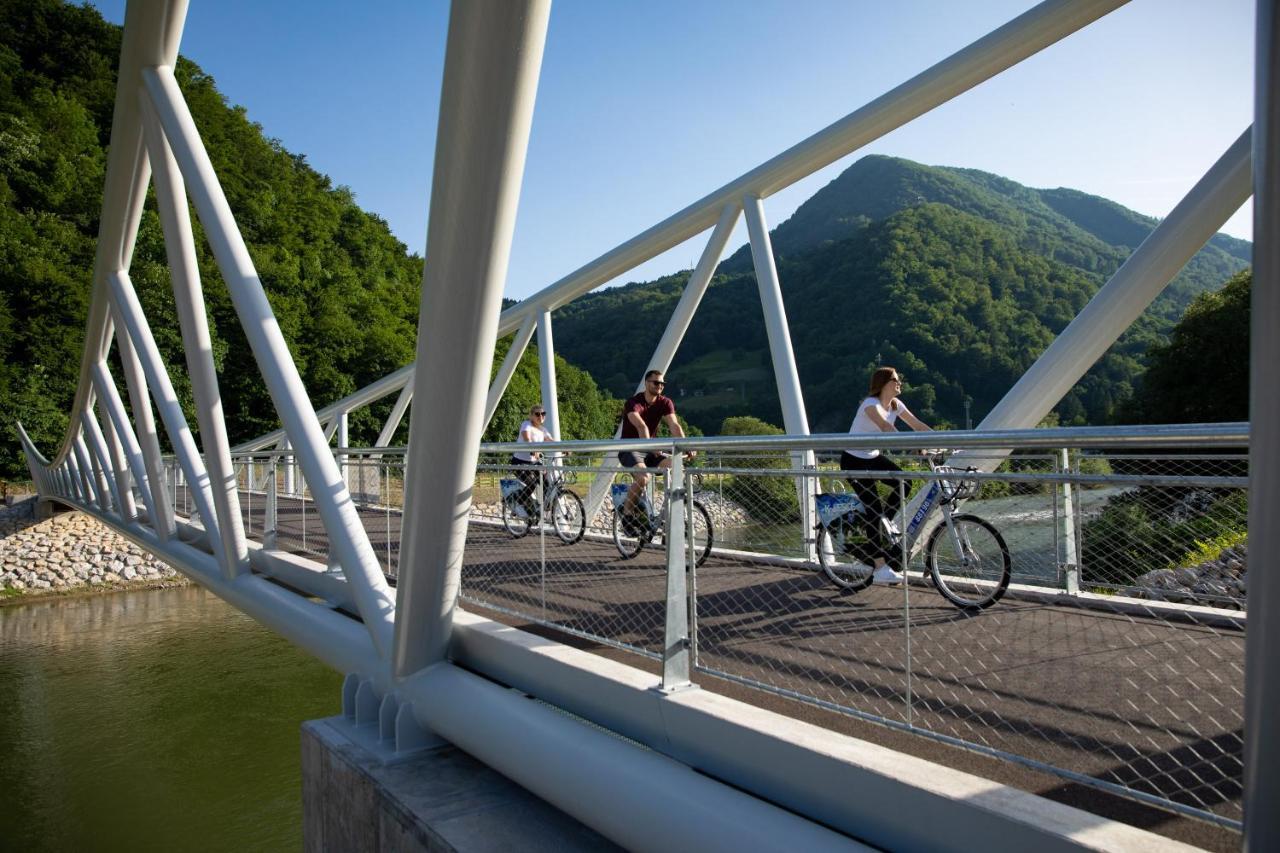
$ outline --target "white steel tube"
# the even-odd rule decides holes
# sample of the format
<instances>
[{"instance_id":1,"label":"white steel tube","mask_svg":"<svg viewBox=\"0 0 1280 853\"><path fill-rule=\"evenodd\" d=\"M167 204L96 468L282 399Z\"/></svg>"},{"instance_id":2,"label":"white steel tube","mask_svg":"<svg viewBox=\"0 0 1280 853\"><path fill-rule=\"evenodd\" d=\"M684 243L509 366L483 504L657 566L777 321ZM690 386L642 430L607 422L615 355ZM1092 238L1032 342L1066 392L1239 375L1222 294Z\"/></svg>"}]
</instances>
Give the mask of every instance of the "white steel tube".
<instances>
[{"instance_id":1,"label":"white steel tube","mask_svg":"<svg viewBox=\"0 0 1280 853\"><path fill-rule=\"evenodd\" d=\"M786 432L791 435L809 435L809 426L794 355L787 319L761 199L757 195L744 198L744 208L755 270Z\"/></svg>"},{"instance_id":2,"label":"white steel tube","mask_svg":"<svg viewBox=\"0 0 1280 853\"><path fill-rule=\"evenodd\" d=\"M412 384L406 384L399 395L375 443L375 447L385 447L389 445L397 430L412 400Z\"/></svg>"},{"instance_id":3,"label":"white steel tube","mask_svg":"<svg viewBox=\"0 0 1280 853\"><path fill-rule=\"evenodd\" d=\"M667 757L591 727L449 663L440 663L401 684L402 695L412 700L414 716L422 727L444 738L628 850L647 851L695 850L700 851L854 851L871 849L847 837L713 779Z\"/></svg>"},{"instance_id":4,"label":"white steel tube","mask_svg":"<svg viewBox=\"0 0 1280 853\"><path fill-rule=\"evenodd\" d=\"M486 426L490 423L515 371L527 348L535 329L535 317L529 314L524 320L516 333L512 343L500 367L491 383L486 397L484 422Z\"/></svg>"},{"instance_id":5,"label":"white steel tube","mask_svg":"<svg viewBox=\"0 0 1280 853\"><path fill-rule=\"evenodd\" d=\"M110 510L124 520L123 503L111 465L106 443L101 427L92 413L92 409L87 409L80 414L91 457L99 465L96 481L100 495L110 498Z\"/></svg>"},{"instance_id":6,"label":"white steel tube","mask_svg":"<svg viewBox=\"0 0 1280 853\"><path fill-rule=\"evenodd\" d=\"M603 255L503 313L498 335L510 334L534 305L551 311L710 227L724 207L749 194L765 197L805 177L886 134L1068 36L1124 4L1128 0L1047 0L784 152Z\"/></svg>"},{"instance_id":7,"label":"white steel tube","mask_svg":"<svg viewBox=\"0 0 1280 853\"><path fill-rule=\"evenodd\" d=\"M349 448L349 417L348 412L344 411L337 414L337 446L341 451ZM350 489L350 480L349 461L346 453L341 453L340 458L339 471L342 481Z\"/></svg>"},{"instance_id":8,"label":"white steel tube","mask_svg":"<svg viewBox=\"0 0 1280 853\"><path fill-rule=\"evenodd\" d=\"M724 206L699 259L688 281L649 362L644 369L668 370L700 304L741 212L741 207L736 199ZM590 486L585 503L586 519L593 519L604 500L612 478L597 472ZM643 372L637 384L636 394L644 389ZM621 421L615 428L614 439L621 436Z\"/></svg>"},{"instance_id":9,"label":"white steel tube","mask_svg":"<svg viewBox=\"0 0 1280 853\"><path fill-rule=\"evenodd\" d=\"M136 433L147 471L147 482L152 498L151 506L156 512L148 517L162 542L175 535L174 508L168 492L159 440L152 408L150 389L136 351L121 321L119 312L112 301L110 308L116 333L115 337L136 426Z\"/></svg>"},{"instance_id":10,"label":"white steel tube","mask_svg":"<svg viewBox=\"0 0 1280 853\"><path fill-rule=\"evenodd\" d=\"M94 380L95 389L122 444L126 460L134 479L138 483L149 523L157 528L157 536L163 535L157 522L156 497L139 443L130 425L116 386L103 362L99 362L95 367Z\"/></svg>"},{"instance_id":11,"label":"white steel tube","mask_svg":"<svg viewBox=\"0 0 1280 853\"><path fill-rule=\"evenodd\" d=\"M353 411L412 385L415 365L409 364L336 401L330 403L315 413L321 422L327 422L334 413L342 410ZM279 442L287 436L282 428L231 448L233 453L240 453L279 447Z\"/></svg>"},{"instance_id":12,"label":"white steel tube","mask_svg":"<svg viewBox=\"0 0 1280 853\"><path fill-rule=\"evenodd\" d=\"M114 302L123 328L139 353L139 360L149 385L155 392L155 402L179 463L187 477L191 494L205 529L209 532L216 557L230 577L233 570L229 564L230 556L222 547L222 540L219 530L220 520L214 510L209 479L159 351L127 274L119 273L108 277Z\"/></svg>"},{"instance_id":13,"label":"white steel tube","mask_svg":"<svg viewBox=\"0 0 1280 853\"><path fill-rule=\"evenodd\" d=\"M537 314L537 327L540 368L540 380L541 402L547 413L546 420L546 429L554 436L562 440L558 408L558 390L554 357L554 348L551 315L550 311L544 310Z\"/></svg>"},{"instance_id":14,"label":"white steel tube","mask_svg":"<svg viewBox=\"0 0 1280 853\"><path fill-rule=\"evenodd\" d=\"M229 578L249 571L248 555L234 467L231 458L218 380L213 360L212 346L183 180L145 92L138 90L147 148L150 157L158 210L161 221L175 302L194 399L201 444L210 480L211 494Z\"/></svg>"},{"instance_id":15,"label":"white steel tube","mask_svg":"<svg viewBox=\"0 0 1280 853\"><path fill-rule=\"evenodd\" d=\"M1280 563L1280 541L1275 522L1280 505L1280 392L1276 378L1280 356L1280 250L1280 162L1275 149L1280 143L1280 1L1261 0L1257 3L1254 165L1254 274L1251 299L1250 417L1253 439L1250 444L1249 563L1258 569L1249 573L1249 623L1246 635L1243 786L1244 850L1250 853L1280 849L1280 774L1275 761L1280 752L1280 731L1273 719L1280 696L1280 578L1275 570Z\"/></svg>"},{"instance_id":16,"label":"white steel tube","mask_svg":"<svg viewBox=\"0 0 1280 853\"><path fill-rule=\"evenodd\" d=\"M494 345L550 8L550 0L470 0L451 7L431 198L426 266L420 306L417 360L419 364L452 368L416 371L414 396L452 414L446 419L417 411L411 419L398 599L403 614L396 624L393 673L402 677L446 657L458 589Z\"/></svg>"},{"instance_id":17,"label":"white steel tube","mask_svg":"<svg viewBox=\"0 0 1280 853\"><path fill-rule=\"evenodd\" d=\"M810 435L809 424L793 350L787 318L761 198L750 194L742 200L768 340L782 411L785 431L790 435ZM811 529L813 495L816 482L803 477L796 481L797 496L802 515L802 530ZM813 451L792 452L792 463L795 468L812 468L816 462Z\"/></svg>"},{"instance_id":18,"label":"white steel tube","mask_svg":"<svg viewBox=\"0 0 1280 853\"><path fill-rule=\"evenodd\" d=\"M105 355L108 335L108 314L105 276L127 268L143 207L149 174L147 160L142 154L141 126L137 113L137 102L130 85L119 85L115 98L102 206L93 272L93 297L89 308L79 382L70 413L68 430L61 448L51 461L55 464L70 451L70 444L79 428L78 415L88 407L91 384L88 378L93 364ZM140 68L147 64L175 61L186 14L187 0L135 0L127 5L118 72L119 80L136 81Z\"/></svg>"},{"instance_id":19,"label":"white steel tube","mask_svg":"<svg viewBox=\"0 0 1280 853\"><path fill-rule=\"evenodd\" d=\"M501 314L498 337L513 333L541 310L553 310L709 228L727 206L736 206L746 193L764 197L805 177L886 134L1068 36L1128 2L1124 0L1047 0L840 120L589 263ZM366 403L400 387L400 372L414 370L412 364L324 409L323 413L360 399ZM273 433L239 446L235 450L263 449L276 443L277 435Z\"/></svg>"},{"instance_id":20,"label":"white steel tube","mask_svg":"<svg viewBox=\"0 0 1280 853\"><path fill-rule=\"evenodd\" d=\"M306 479L329 538L330 552L350 583L362 617L381 655L388 654L394 622L395 603L354 505L321 432L316 415L220 185L170 67L156 67L143 70L143 81L182 173L263 378Z\"/></svg>"},{"instance_id":21,"label":"white steel tube","mask_svg":"<svg viewBox=\"0 0 1280 853\"><path fill-rule=\"evenodd\" d=\"M131 486L131 472L126 460L121 441L116 431L114 423L110 416L107 402L103 394L95 390L98 412L98 420L105 438L112 469L114 473L117 492L121 499L120 510L124 520L129 523L136 519L136 506ZM90 376L91 383L95 377Z\"/></svg>"},{"instance_id":22,"label":"white steel tube","mask_svg":"<svg viewBox=\"0 0 1280 853\"><path fill-rule=\"evenodd\" d=\"M98 495L96 485L93 481L93 471L89 461L82 434L83 426L78 424L79 431L73 441L74 467L78 470L82 498L86 504L97 507L105 513L105 501Z\"/></svg>"},{"instance_id":23,"label":"white steel tube","mask_svg":"<svg viewBox=\"0 0 1280 853\"><path fill-rule=\"evenodd\" d=\"M1250 159L1251 131L1247 129L1113 275L978 426L979 430L1032 428L1056 405L1084 374L1155 299L1175 275L1249 197L1252 191Z\"/></svg>"}]
</instances>

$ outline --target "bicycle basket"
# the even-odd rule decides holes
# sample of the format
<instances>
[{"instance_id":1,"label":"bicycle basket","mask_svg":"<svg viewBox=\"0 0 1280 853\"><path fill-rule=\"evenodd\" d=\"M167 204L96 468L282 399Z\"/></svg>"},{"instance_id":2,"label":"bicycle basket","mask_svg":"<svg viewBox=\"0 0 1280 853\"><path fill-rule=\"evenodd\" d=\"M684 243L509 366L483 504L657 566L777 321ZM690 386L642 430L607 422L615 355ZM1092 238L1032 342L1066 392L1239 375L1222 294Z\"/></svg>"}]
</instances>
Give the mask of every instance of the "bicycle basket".
<instances>
[{"instance_id":1,"label":"bicycle basket","mask_svg":"<svg viewBox=\"0 0 1280 853\"><path fill-rule=\"evenodd\" d=\"M977 496L981 485L980 481L971 479L945 479L940 481L945 501L952 502L966 500ZM936 472L946 474L955 474L974 473L977 469L969 467L963 469L950 466L937 466Z\"/></svg>"}]
</instances>

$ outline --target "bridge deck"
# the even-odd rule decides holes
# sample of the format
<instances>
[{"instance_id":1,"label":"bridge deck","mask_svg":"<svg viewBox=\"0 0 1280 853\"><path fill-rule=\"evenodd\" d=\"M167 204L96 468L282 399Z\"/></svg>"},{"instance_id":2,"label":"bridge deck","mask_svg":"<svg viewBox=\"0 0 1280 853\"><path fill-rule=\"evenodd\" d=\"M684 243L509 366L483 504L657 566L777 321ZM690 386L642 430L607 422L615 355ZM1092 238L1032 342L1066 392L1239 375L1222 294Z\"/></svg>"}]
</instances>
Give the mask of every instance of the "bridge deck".
<instances>
[{"instance_id":1,"label":"bridge deck","mask_svg":"<svg viewBox=\"0 0 1280 853\"><path fill-rule=\"evenodd\" d=\"M976 617L960 613L929 586L874 587L852 596L834 589L818 572L763 565L712 555L697 573L697 680L705 686L870 740L910 746L915 754L1039 792L1059 792L1064 799L1158 829L1162 823L1192 825L1197 843L1211 847L1238 845L1237 835L1135 804L1108 802L1109 796L917 736L860 722L858 714L873 715L894 726L943 735L1239 820L1242 778L1243 631L1007 598ZM490 611L511 624L550 627L614 645L599 651L651 669L662 642L665 604L665 556L660 547L647 548L634 560L622 560L610 541L588 539L567 547L553 536L513 539L493 521L472 524L463 579L466 607ZM299 501L279 500L277 547L320 556L328 545L315 512ZM400 515L395 511L361 509L376 552L394 575L400 534ZM262 530L261 495L244 509L251 537Z\"/></svg>"}]
</instances>

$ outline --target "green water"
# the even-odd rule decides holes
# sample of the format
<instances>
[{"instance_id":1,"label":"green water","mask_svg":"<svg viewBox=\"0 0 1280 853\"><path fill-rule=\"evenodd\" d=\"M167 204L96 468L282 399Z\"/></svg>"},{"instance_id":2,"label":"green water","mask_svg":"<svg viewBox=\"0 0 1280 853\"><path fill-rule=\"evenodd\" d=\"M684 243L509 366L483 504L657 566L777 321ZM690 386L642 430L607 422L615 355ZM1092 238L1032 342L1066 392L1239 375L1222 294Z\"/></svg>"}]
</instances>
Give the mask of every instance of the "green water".
<instances>
[{"instance_id":1,"label":"green water","mask_svg":"<svg viewBox=\"0 0 1280 853\"><path fill-rule=\"evenodd\" d=\"M301 848L300 723L339 712L341 677L202 589L189 587L73 598L0 607L0 851L296 850Z\"/></svg>"}]
</instances>

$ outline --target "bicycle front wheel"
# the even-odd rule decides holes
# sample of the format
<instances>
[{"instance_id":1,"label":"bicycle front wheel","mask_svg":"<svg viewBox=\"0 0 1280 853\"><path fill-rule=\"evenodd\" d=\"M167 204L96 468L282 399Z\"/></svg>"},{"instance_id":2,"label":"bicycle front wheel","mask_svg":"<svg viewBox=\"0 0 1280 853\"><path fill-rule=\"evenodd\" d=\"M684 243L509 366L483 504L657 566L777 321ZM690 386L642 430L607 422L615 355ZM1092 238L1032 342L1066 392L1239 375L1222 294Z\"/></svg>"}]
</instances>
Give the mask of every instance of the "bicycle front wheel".
<instances>
[{"instance_id":1,"label":"bicycle front wheel","mask_svg":"<svg viewBox=\"0 0 1280 853\"><path fill-rule=\"evenodd\" d=\"M517 514L517 500L512 497L502 499L502 522L505 530L514 538L521 538L529 532L530 526L530 519L525 515ZM519 511L524 512L523 506Z\"/></svg>"},{"instance_id":2,"label":"bicycle front wheel","mask_svg":"<svg viewBox=\"0 0 1280 853\"><path fill-rule=\"evenodd\" d=\"M557 535L565 544L574 544L583 538L586 528L585 509L582 500L576 493L569 491L563 491L558 494L553 503L552 511L553 525Z\"/></svg>"},{"instance_id":3,"label":"bicycle front wheel","mask_svg":"<svg viewBox=\"0 0 1280 853\"><path fill-rule=\"evenodd\" d=\"M1011 578L1011 557L1007 546L1000 533L987 521L972 515L958 514L952 516L949 523L945 520L933 530L926 548L926 560L933 582L941 594L956 606L964 610L976 611L991 606L1005 594Z\"/></svg>"},{"instance_id":4,"label":"bicycle front wheel","mask_svg":"<svg viewBox=\"0 0 1280 853\"><path fill-rule=\"evenodd\" d=\"M694 551L696 556L695 565L700 566L704 563L711 553L714 535L709 512L704 505L695 500L692 504L693 510L693 529Z\"/></svg>"},{"instance_id":5,"label":"bicycle front wheel","mask_svg":"<svg viewBox=\"0 0 1280 853\"><path fill-rule=\"evenodd\" d=\"M619 553L623 559L631 559L638 555L652 534L648 532L648 526L643 515L643 511L637 511L634 517L635 521L628 521L624 522L622 509L615 506L613 514L612 532L615 545Z\"/></svg>"},{"instance_id":6,"label":"bicycle front wheel","mask_svg":"<svg viewBox=\"0 0 1280 853\"><path fill-rule=\"evenodd\" d=\"M824 574L837 588L850 592L857 592L869 586L873 579L873 567L870 562L859 559L868 544L866 534L842 516L834 520L829 526L819 523L816 528L816 548L820 566Z\"/></svg>"}]
</instances>

